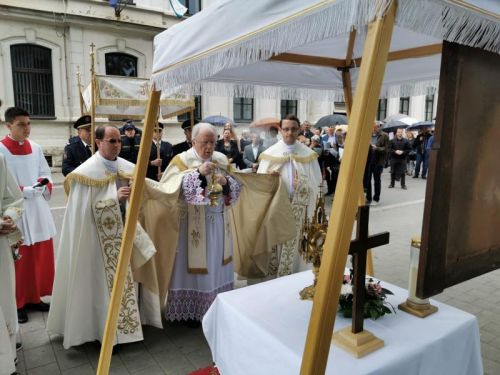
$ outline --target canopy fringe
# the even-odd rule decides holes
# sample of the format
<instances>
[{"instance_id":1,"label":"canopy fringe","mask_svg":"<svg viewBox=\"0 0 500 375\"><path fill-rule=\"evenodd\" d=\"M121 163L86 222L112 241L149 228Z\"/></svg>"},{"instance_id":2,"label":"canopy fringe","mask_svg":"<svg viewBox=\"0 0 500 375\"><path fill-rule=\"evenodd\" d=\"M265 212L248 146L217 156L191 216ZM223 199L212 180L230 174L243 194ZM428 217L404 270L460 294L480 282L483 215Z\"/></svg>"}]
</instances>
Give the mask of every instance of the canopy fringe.
<instances>
[{"instance_id":1,"label":"canopy fringe","mask_svg":"<svg viewBox=\"0 0 500 375\"><path fill-rule=\"evenodd\" d=\"M153 73L152 80L156 88L168 91L175 92L174 88L190 83L197 82L210 77L223 70L255 63L263 60L267 60L274 55L285 52L297 46L303 45L348 33L353 27L357 29L362 27L377 17L384 14L391 0L341 0L336 2L330 1L324 1L326 5L284 24L279 24L274 28L256 35L236 45L229 44L226 48L217 49L210 55L190 62L180 63L170 68Z\"/></svg>"},{"instance_id":2,"label":"canopy fringe","mask_svg":"<svg viewBox=\"0 0 500 375\"><path fill-rule=\"evenodd\" d=\"M169 94L180 92L197 95L224 95L244 97L255 97L258 91L267 98L333 100L339 100L343 93L336 89L321 93L321 89L295 88L273 88L241 83L237 84L219 83L216 86L198 83L214 76L220 71L251 64L268 59L274 55L291 50L295 47L345 34L354 28L360 31L375 18L384 14L392 0L340 0L335 2L325 1L325 6L301 16L286 24L279 24L274 28L258 34L236 45L230 44L226 47L217 49L210 55L188 62L182 62L153 74L151 79L156 88L165 91ZM494 16L479 15L471 10L453 3L434 0L419 1L411 0L399 0L396 21L398 26L440 39L500 53L500 24ZM396 92L402 93L406 96L413 92L422 93L428 89L417 83L402 83L386 89L382 96L393 97Z\"/></svg>"}]
</instances>

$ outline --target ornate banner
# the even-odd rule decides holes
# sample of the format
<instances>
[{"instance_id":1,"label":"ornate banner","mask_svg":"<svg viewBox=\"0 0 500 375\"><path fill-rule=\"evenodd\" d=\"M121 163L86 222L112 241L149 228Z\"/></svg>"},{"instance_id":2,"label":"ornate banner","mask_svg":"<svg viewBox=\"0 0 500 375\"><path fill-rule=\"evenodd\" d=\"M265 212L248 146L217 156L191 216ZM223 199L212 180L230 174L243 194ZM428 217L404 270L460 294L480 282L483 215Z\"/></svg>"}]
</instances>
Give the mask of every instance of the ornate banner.
<instances>
[{"instance_id":1,"label":"ornate banner","mask_svg":"<svg viewBox=\"0 0 500 375\"><path fill-rule=\"evenodd\" d=\"M150 87L150 80L143 78L112 76L96 76L96 83L97 91L95 100L96 102L96 116L119 116L125 118L138 119L142 119L145 115ZM162 118L168 118L188 112L194 109L194 98L179 94L160 98L160 114ZM89 84L83 93L83 97L86 107L90 108L92 103L91 90L91 85Z\"/></svg>"}]
</instances>

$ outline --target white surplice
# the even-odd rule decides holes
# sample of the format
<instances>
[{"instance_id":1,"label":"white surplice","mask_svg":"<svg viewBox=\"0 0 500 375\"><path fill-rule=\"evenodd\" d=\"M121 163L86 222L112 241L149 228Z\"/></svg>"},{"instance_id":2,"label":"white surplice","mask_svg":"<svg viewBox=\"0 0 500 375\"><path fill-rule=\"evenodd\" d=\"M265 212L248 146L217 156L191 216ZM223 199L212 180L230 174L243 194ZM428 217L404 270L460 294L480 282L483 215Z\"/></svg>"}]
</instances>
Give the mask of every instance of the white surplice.
<instances>
[{"instance_id":1,"label":"white surplice","mask_svg":"<svg viewBox=\"0 0 500 375\"><path fill-rule=\"evenodd\" d=\"M0 374L10 374L15 371L14 360L16 356L16 350L15 346L18 327L15 291L15 278L14 261L11 246L21 237L19 230L9 235L0 235ZM23 199L21 192L15 181L8 171L3 155L0 153L0 211L1 217L8 216L17 224L20 220L22 215Z\"/></svg>"},{"instance_id":2,"label":"white surplice","mask_svg":"<svg viewBox=\"0 0 500 375\"><path fill-rule=\"evenodd\" d=\"M317 159L317 153L300 142L296 142L292 145L288 145L281 140L260 154L258 173L279 173L289 191L294 216L291 220L296 226L297 234L294 239L278 246L276 250L276 256L271 259L269 275L283 276L309 268L301 258L298 252L300 243L299 239L305 215L310 218L313 214L322 179L321 171Z\"/></svg>"},{"instance_id":3,"label":"white surplice","mask_svg":"<svg viewBox=\"0 0 500 375\"><path fill-rule=\"evenodd\" d=\"M47 199L50 199L50 192L46 191L44 195L38 196L33 199L25 199L25 213L20 224L21 230L23 234L23 245L28 246L32 245L36 243L48 240L56 235L56 229ZM32 152L24 155L15 155L0 141L0 151L4 156L9 170L19 186L33 186L39 179L46 178L51 182L51 172L40 146L30 140L25 140L30 144Z\"/></svg>"},{"instance_id":4,"label":"white surplice","mask_svg":"<svg viewBox=\"0 0 500 375\"><path fill-rule=\"evenodd\" d=\"M65 348L96 340L102 341L106 318L123 232L123 223L122 214L117 196L117 185L122 186L127 184L135 166L122 158L109 162L97 153L66 177L65 190L69 193L67 207L63 223L59 248L56 264L56 270L52 301L46 329L51 333L64 335L63 347ZM119 314L114 344L138 341L143 339L141 321L162 328L159 298L145 288L141 288L141 299L148 298L147 311L139 314L137 294L132 277L131 267L129 267ZM153 243L138 224L131 263L133 267L139 267L155 254Z\"/></svg>"}]
</instances>

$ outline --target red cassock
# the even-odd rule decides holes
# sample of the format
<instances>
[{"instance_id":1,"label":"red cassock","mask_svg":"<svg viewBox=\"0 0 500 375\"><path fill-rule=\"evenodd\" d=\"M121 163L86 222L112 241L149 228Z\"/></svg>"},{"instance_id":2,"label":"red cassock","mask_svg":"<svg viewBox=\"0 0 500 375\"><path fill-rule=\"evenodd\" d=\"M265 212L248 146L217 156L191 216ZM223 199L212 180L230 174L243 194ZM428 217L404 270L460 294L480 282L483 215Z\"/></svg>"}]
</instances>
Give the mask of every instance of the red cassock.
<instances>
[{"instance_id":1,"label":"red cassock","mask_svg":"<svg viewBox=\"0 0 500 375\"><path fill-rule=\"evenodd\" d=\"M0 143L0 151L5 157L7 166L22 190L26 187L34 185L44 179L50 180L42 194L35 196L25 196L25 207L20 226L24 240L24 245L20 247L21 259L15 262L16 280L16 293L17 307L21 308L28 303L39 303L42 296L51 295L54 276L54 264L53 237L57 233L48 202L52 189L50 169L46 161L41 148L38 144L27 140L20 143L7 136Z\"/></svg>"}]
</instances>

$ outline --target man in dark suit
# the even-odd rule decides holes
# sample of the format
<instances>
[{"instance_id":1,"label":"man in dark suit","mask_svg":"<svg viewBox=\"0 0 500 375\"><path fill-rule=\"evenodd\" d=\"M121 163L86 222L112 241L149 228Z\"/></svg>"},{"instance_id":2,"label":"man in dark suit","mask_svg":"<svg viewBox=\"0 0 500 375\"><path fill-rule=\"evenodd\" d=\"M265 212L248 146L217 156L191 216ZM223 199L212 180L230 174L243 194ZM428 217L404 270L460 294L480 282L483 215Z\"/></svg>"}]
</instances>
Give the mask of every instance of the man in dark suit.
<instances>
[{"instance_id":1,"label":"man in dark suit","mask_svg":"<svg viewBox=\"0 0 500 375\"><path fill-rule=\"evenodd\" d=\"M367 203L374 205L377 205L380 199L381 189L381 177L387 156L389 153L391 143L387 134L381 130L379 123L374 123L373 127L371 143L368 155L367 164L365 168L364 185ZM372 196L372 181L373 180L374 193Z\"/></svg>"},{"instance_id":2,"label":"man in dark suit","mask_svg":"<svg viewBox=\"0 0 500 375\"><path fill-rule=\"evenodd\" d=\"M161 179L161 175L168 165L172 159L173 149L172 145L168 142L162 140L162 137L164 126L162 123L158 122L158 126L155 127L149 160L149 163L147 171L147 177L154 180L158 181ZM159 150L159 158L158 155L158 148Z\"/></svg>"},{"instance_id":3,"label":"man in dark suit","mask_svg":"<svg viewBox=\"0 0 500 375\"><path fill-rule=\"evenodd\" d=\"M192 145L191 144L191 135L192 129L191 120L189 119L184 121L181 125L182 128L184 132L186 139L186 141L177 144L173 146L173 156L175 156L181 153L190 149ZM198 124L198 120L194 120L194 125Z\"/></svg>"},{"instance_id":4,"label":"man in dark suit","mask_svg":"<svg viewBox=\"0 0 500 375\"><path fill-rule=\"evenodd\" d=\"M73 126L77 131L78 135L70 138L67 145L65 146L64 150L62 166L62 172L64 176L70 173L92 155L91 146L91 116L86 115L81 117L75 122Z\"/></svg>"},{"instance_id":5,"label":"man in dark suit","mask_svg":"<svg viewBox=\"0 0 500 375\"><path fill-rule=\"evenodd\" d=\"M265 149L261 144L260 136L256 133L252 133L251 137L252 143L246 146L244 150L243 157L243 161L247 168L252 168L252 172L256 172L259 164L259 156Z\"/></svg>"}]
</instances>

